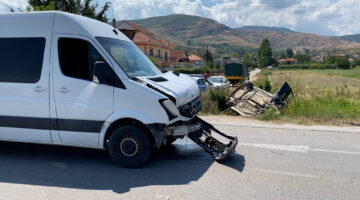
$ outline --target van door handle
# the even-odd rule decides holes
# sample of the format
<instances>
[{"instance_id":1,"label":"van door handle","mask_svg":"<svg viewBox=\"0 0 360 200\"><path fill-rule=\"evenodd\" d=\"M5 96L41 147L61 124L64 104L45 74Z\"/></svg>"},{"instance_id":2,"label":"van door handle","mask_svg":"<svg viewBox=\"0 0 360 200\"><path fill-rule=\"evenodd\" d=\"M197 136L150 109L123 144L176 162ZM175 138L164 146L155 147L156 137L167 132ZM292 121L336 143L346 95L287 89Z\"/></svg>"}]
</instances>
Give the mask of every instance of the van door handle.
<instances>
[{"instance_id":1,"label":"van door handle","mask_svg":"<svg viewBox=\"0 0 360 200\"><path fill-rule=\"evenodd\" d=\"M40 86L36 86L34 90L37 92L42 92L47 91L47 89L43 88Z\"/></svg>"},{"instance_id":2,"label":"van door handle","mask_svg":"<svg viewBox=\"0 0 360 200\"><path fill-rule=\"evenodd\" d=\"M63 87L58 91L62 93L67 93L71 91L66 87Z\"/></svg>"}]
</instances>

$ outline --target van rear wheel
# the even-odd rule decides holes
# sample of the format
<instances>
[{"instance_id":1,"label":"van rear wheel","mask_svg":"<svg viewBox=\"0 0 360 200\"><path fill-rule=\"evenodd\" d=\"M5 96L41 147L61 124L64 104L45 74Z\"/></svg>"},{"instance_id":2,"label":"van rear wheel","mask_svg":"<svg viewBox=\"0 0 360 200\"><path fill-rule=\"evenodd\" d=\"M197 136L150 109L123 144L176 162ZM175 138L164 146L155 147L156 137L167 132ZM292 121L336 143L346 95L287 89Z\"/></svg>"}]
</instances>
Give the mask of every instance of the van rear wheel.
<instances>
[{"instance_id":1,"label":"van rear wheel","mask_svg":"<svg viewBox=\"0 0 360 200\"><path fill-rule=\"evenodd\" d=\"M111 157L116 164L123 167L143 167L151 155L151 147L149 139L145 132L140 129L136 127L130 126L122 126L114 131L112 135L108 144L108 150Z\"/></svg>"}]
</instances>

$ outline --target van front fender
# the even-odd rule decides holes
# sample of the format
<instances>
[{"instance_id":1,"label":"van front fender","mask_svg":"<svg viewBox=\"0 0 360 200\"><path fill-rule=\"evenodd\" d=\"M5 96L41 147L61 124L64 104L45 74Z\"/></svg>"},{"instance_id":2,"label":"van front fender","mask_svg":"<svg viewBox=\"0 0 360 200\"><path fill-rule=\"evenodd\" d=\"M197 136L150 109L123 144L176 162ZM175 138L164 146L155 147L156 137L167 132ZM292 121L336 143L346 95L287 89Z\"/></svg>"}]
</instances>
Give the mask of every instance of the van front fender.
<instances>
[{"instance_id":1,"label":"van front fender","mask_svg":"<svg viewBox=\"0 0 360 200\"><path fill-rule=\"evenodd\" d=\"M99 148L105 149L104 142L106 134L106 133L111 124L118 120L123 119L133 119L140 122L149 128L150 128L149 125L156 124L165 124L168 122L165 118L163 122L156 122L150 117L143 113L135 110L121 110L110 115L105 121L101 129L101 131L99 135L99 144L98 142ZM162 135L159 135L160 133L150 130L152 134L154 137L155 142L158 143L158 141L162 139ZM158 135L155 134L159 133L158 134Z\"/></svg>"}]
</instances>

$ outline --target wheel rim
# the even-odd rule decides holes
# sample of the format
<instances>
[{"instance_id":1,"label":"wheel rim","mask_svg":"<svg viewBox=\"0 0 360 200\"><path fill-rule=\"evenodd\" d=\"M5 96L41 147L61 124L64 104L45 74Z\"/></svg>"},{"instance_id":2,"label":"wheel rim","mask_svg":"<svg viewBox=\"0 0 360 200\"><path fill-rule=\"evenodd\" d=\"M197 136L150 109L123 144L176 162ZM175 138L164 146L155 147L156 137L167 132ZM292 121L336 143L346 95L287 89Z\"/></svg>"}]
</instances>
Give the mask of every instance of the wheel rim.
<instances>
[{"instance_id":1,"label":"wheel rim","mask_svg":"<svg viewBox=\"0 0 360 200\"><path fill-rule=\"evenodd\" d=\"M139 151L141 146L140 145L138 141L134 138L132 138L128 137L130 138L125 138L121 141L120 146L120 152L124 155L128 157L132 157L136 155Z\"/></svg>"}]
</instances>

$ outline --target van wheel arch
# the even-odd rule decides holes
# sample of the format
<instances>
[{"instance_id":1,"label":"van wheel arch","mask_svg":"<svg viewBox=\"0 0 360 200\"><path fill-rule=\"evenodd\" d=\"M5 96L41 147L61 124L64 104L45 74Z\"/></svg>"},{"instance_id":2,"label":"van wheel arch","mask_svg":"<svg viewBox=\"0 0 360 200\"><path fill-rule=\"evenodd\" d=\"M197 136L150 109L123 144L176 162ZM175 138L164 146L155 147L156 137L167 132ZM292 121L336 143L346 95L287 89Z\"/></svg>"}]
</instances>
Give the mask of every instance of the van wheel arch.
<instances>
[{"instance_id":1,"label":"van wheel arch","mask_svg":"<svg viewBox=\"0 0 360 200\"><path fill-rule=\"evenodd\" d=\"M122 118L113 122L106 131L104 139L104 144L103 144L106 149L108 148L108 146L107 144L113 133L116 129L122 126L133 126L141 129L147 136L151 145L153 146L156 145L155 139L150 130L147 126L140 121L132 118Z\"/></svg>"}]
</instances>

